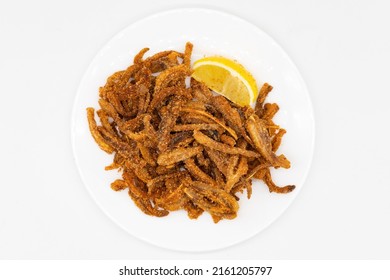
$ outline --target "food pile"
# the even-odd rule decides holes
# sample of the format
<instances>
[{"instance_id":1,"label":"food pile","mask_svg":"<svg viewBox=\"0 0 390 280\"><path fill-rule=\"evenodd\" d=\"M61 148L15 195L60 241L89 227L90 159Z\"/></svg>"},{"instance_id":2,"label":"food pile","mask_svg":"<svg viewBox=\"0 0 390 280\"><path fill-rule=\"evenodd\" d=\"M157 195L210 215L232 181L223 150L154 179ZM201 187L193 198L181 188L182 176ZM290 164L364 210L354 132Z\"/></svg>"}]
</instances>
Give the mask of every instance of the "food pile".
<instances>
[{"instance_id":1,"label":"food pile","mask_svg":"<svg viewBox=\"0 0 390 280\"><path fill-rule=\"evenodd\" d=\"M161 52L144 59L147 48L142 49L134 58L134 63L125 70L116 72L109 77L105 85L99 89L99 108L96 112L100 120L99 126L95 119L95 110L87 107L87 115L91 134L101 149L110 154L114 154L113 162L105 170L120 169L123 177L112 182L111 188L116 191L126 190L133 201L145 214L160 217L167 216L169 212L184 209L191 219L196 219L206 210L216 223L223 219L235 219L239 208L239 193L246 191L248 199L252 194L252 178L263 180L270 192L285 193L291 192L296 186L290 185L280 188L272 181L270 168L290 168L290 163L285 156L275 154L286 131L273 123L272 118L278 110L278 104L264 102L272 87L265 83L260 90L255 108L238 106L221 95L214 94L205 84L192 78L191 60L192 44L187 42L184 53L171 50Z\"/></svg>"}]
</instances>

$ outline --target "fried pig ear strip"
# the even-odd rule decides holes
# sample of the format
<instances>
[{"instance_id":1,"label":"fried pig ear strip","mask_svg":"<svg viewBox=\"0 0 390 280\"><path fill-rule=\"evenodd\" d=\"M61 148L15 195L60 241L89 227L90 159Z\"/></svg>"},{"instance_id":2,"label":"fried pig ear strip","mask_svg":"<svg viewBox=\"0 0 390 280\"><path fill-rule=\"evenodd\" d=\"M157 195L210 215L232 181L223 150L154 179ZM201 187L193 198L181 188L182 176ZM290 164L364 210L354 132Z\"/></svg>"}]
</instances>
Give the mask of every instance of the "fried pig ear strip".
<instances>
[{"instance_id":1,"label":"fried pig ear strip","mask_svg":"<svg viewBox=\"0 0 390 280\"><path fill-rule=\"evenodd\" d=\"M156 133L152 127L151 128L150 122L151 116L147 114L140 115L136 117L130 121L126 122L122 121L120 117L113 106L108 102L100 98L99 103L102 109L113 119L115 123L118 127L121 133L125 134L131 139L137 141L145 141L146 138L151 141L156 141ZM146 131L137 133L134 132L130 129L135 129L141 126L143 123Z\"/></svg>"},{"instance_id":2,"label":"fried pig ear strip","mask_svg":"<svg viewBox=\"0 0 390 280\"><path fill-rule=\"evenodd\" d=\"M156 160L153 155L153 154L150 150L150 149L145 146L140 142L137 142L137 146L141 154L143 159L150 165L152 166L156 166Z\"/></svg>"},{"instance_id":3,"label":"fried pig ear strip","mask_svg":"<svg viewBox=\"0 0 390 280\"><path fill-rule=\"evenodd\" d=\"M106 97L108 101L115 109L120 115L127 117L131 117L135 116L136 111L134 108L132 111L126 110L119 97L117 93L117 92L110 91L106 93Z\"/></svg>"},{"instance_id":4,"label":"fried pig ear strip","mask_svg":"<svg viewBox=\"0 0 390 280\"><path fill-rule=\"evenodd\" d=\"M195 100L205 103L208 103L213 97L213 95L208 87L203 83L199 82L192 78L191 79L190 84L191 82L192 95L193 95Z\"/></svg>"},{"instance_id":5,"label":"fried pig ear strip","mask_svg":"<svg viewBox=\"0 0 390 280\"><path fill-rule=\"evenodd\" d=\"M252 185L250 180L248 181L241 179L240 180L233 188L230 193L234 195L237 201L238 199L239 201L239 197L235 195L237 192L243 193L244 189L246 189L247 193L247 197L249 200L252 194Z\"/></svg>"},{"instance_id":6,"label":"fried pig ear strip","mask_svg":"<svg viewBox=\"0 0 390 280\"><path fill-rule=\"evenodd\" d=\"M261 119L257 115L253 115L248 118L246 125L246 128L250 136L255 147L265 159L275 167L289 168L289 163L286 159L282 160L273 153L271 140L269 136L268 132Z\"/></svg>"},{"instance_id":7,"label":"fried pig ear strip","mask_svg":"<svg viewBox=\"0 0 390 280\"><path fill-rule=\"evenodd\" d=\"M280 129L277 134L276 134L272 140L272 150L273 152L277 151L280 146L282 139L282 138L286 132L286 130L284 129Z\"/></svg>"},{"instance_id":8,"label":"fried pig ear strip","mask_svg":"<svg viewBox=\"0 0 390 280\"><path fill-rule=\"evenodd\" d=\"M188 202L184 204L184 208L187 212L188 217L191 219L197 219L204 211L204 210L200 208L196 205L190 200L188 200Z\"/></svg>"},{"instance_id":9,"label":"fried pig ear strip","mask_svg":"<svg viewBox=\"0 0 390 280\"><path fill-rule=\"evenodd\" d=\"M256 152L239 148L230 146L216 141L210 138L201 132L199 131L194 131L194 137L197 142L205 146L218 151L228 154L238 154L246 157L255 158L260 156L260 154Z\"/></svg>"},{"instance_id":10,"label":"fried pig ear strip","mask_svg":"<svg viewBox=\"0 0 390 280\"><path fill-rule=\"evenodd\" d=\"M236 109L231 106L229 102L225 97L221 96L213 96L211 100L211 104L217 109L217 111L221 113L223 117L229 125L229 127L232 127L237 134L241 134L248 142L248 137L246 133L239 113ZM234 139L237 140L236 136Z\"/></svg>"},{"instance_id":11,"label":"fried pig ear strip","mask_svg":"<svg viewBox=\"0 0 390 280\"><path fill-rule=\"evenodd\" d=\"M99 94L100 98L108 99L107 98L107 94L113 92L111 91L116 91L120 88L122 88L126 85L127 81L123 78L126 76L126 71L121 70L123 71L117 71L107 78L106 83L104 86L99 88ZM128 67L132 70L136 67L132 66L134 67Z\"/></svg>"},{"instance_id":12,"label":"fried pig ear strip","mask_svg":"<svg viewBox=\"0 0 390 280\"><path fill-rule=\"evenodd\" d=\"M190 187L185 188L184 191L194 204L213 215L223 218L228 219L234 219L237 215L237 213L239 206L235 198L224 190L218 189L202 182L196 181L192 182Z\"/></svg>"},{"instance_id":13,"label":"fried pig ear strip","mask_svg":"<svg viewBox=\"0 0 390 280\"><path fill-rule=\"evenodd\" d=\"M136 196L129 187L129 192L128 190L129 195L139 209L143 211L146 214L151 216L162 217L166 216L170 213L167 210L163 209L158 209L157 207L153 207L150 200L149 199L145 199L141 197Z\"/></svg>"},{"instance_id":14,"label":"fried pig ear strip","mask_svg":"<svg viewBox=\"0 0 390 280\"><path fill-rule=\"evenodd\" d=\"M191 58L191 56L193 48L193 44L189 42L187 42L185 48L183 63L185 65L189 68L190 68Z\"/></svg>"},{"instance_id":15,"label":"fried pig ear strip","mask_svg":"<svg viewBox=\"0 0 390 280\"><path fill-rule=\"evenodd\" d=\"M244 178L247 181L249 181L252 177L259 178L255 176L257 175L255 174L261 174L258 172L263 172L270 167L271 167L270 163L260 163L257 165L249 171L247 173ZM263 178L264 175L260 177Z\"/></svg>"},{"instance_id":16,"label":"fried pig ear strip","mask_svg":"<svg viewBox=\"0 0 390 280\"><path fill-rule=\"evenodd\" d=\"M115 181L111 183L111 188L115 191L120 191L125 189L129 187L128 186L127 184L124 180L118 179L116 180Z\"/></svg>"},{"instance_id":17,"label":"fried pig ear strip","mask_svg":"<svg viewBox=\"0 0 390 280\"><path fill-rule=\"evenodd\" d=\"M204 153L203 152L196 155L196 157L197 163L198 161L199 166L201 166L207 169L208 171L209 169L210 163L210 159L205 157Z\"/></svg>"},{"instance_id":18,"label":"fried pig ear strip","mask_svg":"<svg viewBox=\"0 0 390 280\"><path fill-rule=\"evenodd\" d=\"M126 122L124 122L115 109L112 105L112 104L107 101L103 99L99 99L99 104L103 111L104 111L113 119L115 123L118 127L121 132L125 134L131 139L138 141L143 140L146 136L147 135L131 132L142 125L145 121L144 119L146 115L140 115L136 117L130 121Z\"/></svg>"},{"instance_id":19,"label":"fried pig ear strip","mask_svg":"<svg viewBox=\"0 0 390 280\"><path fill-rule=\"evenodd\" d=\"M265 182L268 187L270 192L281 193L288 193L294 190L296 186L292 185L288 185L283 187L278 187L272 180L271 174L269 170L269 169L265 172L265 176L263 177L263 181Z\"/></svg>"},{"instance_id":20,"label":"fried pig ear strip","mask_svg":"<svg viewBox=\"0 0 390 280\"><path fill-rule=\"evenodd\" d=\"M144 84L142 84L138 86L137 95L138 93L138 110L137 115L140 115L145 113L148 109L150 103L151 95L149 91L149 86Z\"/></svg>"},{"instance_id":21,"label":"fried pig ear strip","mask_svg":"<svg viewBox=\"0 0 390 280\"><path fill-rule=\"evenodd\" d=\"M169 68L162 72L160 74L156 79L156 82L154 92L155 94L164 89L165 88L172 86L185 86L184 79L191 74L191 70L186 65L182 64Z\"/></svg>"},{"instance_id":22,"label":"fried pig ear strip","mask_svg":"<svg viewBox=\"0 0 390 280\"><path fill-rule=\"evenodd\" d=\"M174 97L174 99L168 104L166 108L166 112L161 112L162 118L162 120L159 125L158 138L158 149L160 153L165 152L167 149L171 138L170 137L171 131L174 126L175 126L180 110L181 106L183 105L185 101L180 97Z\"/></svg>"},{"instance_id":23,"label":"fried pig ear strip","mask_svg":"<svg viewBox=\"0 0 390 280\"><path fill-rule=\"evenodd\" d=\"M183 54L176 51L170 50L166 51L160 52L152 56L145 59L143 64L145 65L154 73L160 72L168 68L170 68L179 64L178 58L183 58L184 56Z\"/></svg>"},{"instance_id":24,"label":"fried pig ear strip","mask_svg":"<svg viewBox=\"0 0 390 280\"><path fill-rule=\"evenodd\" d=\"M182 183L180 186L166 196L162 198L157 198L156 201L156 205L165 209L169 211L175 211L184 208L185 205L189 200L188 196L184 193L184 186Z\"/></svg>"},{"instance_id":25,"label":"fried pig ear strip","mask_svg":"<svg viewBox=\"0 0 390 280\"><path fill-rule=\"evenodd\" d=\"M219 125L215 124L182 124L180 125L175 125L172 130L172 131L176 132L185 131L204 130L217 130L221 127Z\"/></svg>"},{"instance_id":26,"label":"fried pig ear strip","mask_svg":"<svg viewBox=\"0 0 390 280\"><path fill-rule=\"evenodd\" d=\"M175 211L184 208L189 201L188 196L184 192L184 188L190 185L191 180L187 172L182 172L181 176L174 178L170 178L165 181L165 185L168 190L160 197L156 198L155 202L157 206L158 206L170 211Z\"/></svg>"},{"instance_id":27,"label":"fried pig ear strip","mask_svg":"<svg viewBox=\"0 0 390 280\"><path fill-rule=\"evenodd\" d=\"M232 157L231 155L231 160L228 165L227 169L226 184L224 188L229 193L234 186L241 178L243 176L247 173L248 169L247 157L240 157L240 159L238 155L233 155ZM238 144L240 148L241 148L245 149L247 145L247 142L241 140ZM240 138L240 140L244 139Z\"/></svg>"},{"instance_id":28,"label":"fried pig ear strip","mask_svg":"<svg viewBox=\"0 0 390 280\"><path fill-rule=\"evenodd\" d=\"M114 149L105 139L100 133L94 117L94 109L89 107L88 109L87 107L87 117L90 131L95 141L102 150L110 154L114 151Z\"/></svg>"},{"instance_id":29,"label":"fried pig ear strip","mask_svg":"<svg viewBox=\"0 0 390 280\"><path fill-rule=\"evenodd\" d=\"M238 138L237 135L234 130L227 126L221 121L212 115L205 111L193 109L194 108L183 107L185 108L181 108L181 111L195 114L198 114L206 117L213 121L219 125L224 129L230 133L235 140L239 139Z\"/></svg>"},{"instance_id":30,"label":"fried pig ear strip","mask_svg":"<svg viewBox=\"0 0 390 280\"><path fill-rule=\"evenodd\" d=\"M133 60L134 64L141 64L143 62L143 58L144 54L150 50L149 48L143 48L143 50L142 48L136 56L135 56Z\"/></svg>"},{"instance_id":31,"label":"fried pig ear strip","mask_svg":"<svg viewBox=\"0 0 390 280\"><path fill-rule=\"evenodd\" d=\"M105 128L113 134L117 134L117 132L113 124L109 122L109 117L105 111L101 109L100 108L97 112L98 117L99 116L101 124Z\"/></svg>"},{"instance_id":32,"label":"fried pig ear strip","mask_svg":"<svg viewBox=\"0 0 390 280\"><path fill-rule=\"evenodd\" d=\"M161 175L152 179L147 182L147 186L150 187L156 184L156 183L163 182L168 179L175 178L183 177L183 175L188 174L186 171L179 171L177 172L170 173L162 175Z\"/></svg>"},{"instance_id":33,"label":"fried pig ear strip","mask_svg":"<svg viewBox=\"0 0 390 280\"><path fill-rule=\"evenodd\" d=\"M270 92L272 91L273 87L267 83L264 83L264 84L261 88L258 95L255 107L255 112L258 117L261 117L263 113L263 105L265 100L269 93Z\"/></svg>"},{"instance_id":34,"label":"fried pig ear strip","mask_svg":"<svg viewBox=\"0 0 390 280\"><path fill-rule=\"evenodd\" d=\"M138 180L137 176L128 169L123 173L124 182L125 181L128 187L128 193L131 198L134 202L138 208L146 214L152 216L162 217L167 215L170 213L163 209L158 209L158 206L153 207L147 193L146 188L142 185L143 183ZM138 187L136 182L141 185Z\"/></svg>"},{"instance_id":35,"label":"fried pig ear strip","mask_svg":"<svg viewBox=\"0 0 390 280\"><path fill-rule=\"evenodd\" d=\"M202 152L203 148L204 147L198 146L197 147L181 148L177 148L174 150L161 153L159 155L157 159L157 164L162 165L168 166L174 164L178 162L183 161L196 155L201 152Z\"/></svg>"},{"instance_id":36,"label":"fried pig ear strip","mask_svg":"<svg viewBox=\"0 0 390 280\"><path fill-rule=\"evenodd\" d=\"M223 134L220 136L220 140L224 143L228 145L233 147L234 146L236 145L236 141L231 137L225 134ZM198 129L193 129L196 130L200 130Z\"/></svg>"},{"instance_id":37,"label":"fried pig ear strip","mask_svg":"<svg viewBox=\"0 0 390 280\"><path fill-rule=\"evenodd\" d=\"M115 153L113 162L109 165L105 167L105 170L108 170L119 169L119 171L121 170L124 164L124 159L119 153Z\"/></svg>"},{"instance_id":38,"label":"fried pig ear strip","mask_svg":"<svg viewBox=\"0 0 390 280\"><path fill-rule=\"evenodd\" d=\"M123 173L122 176L124 180L127 184L132 193L133 194L137 197L140 197L144 199L148 199L149 198L148 193L148 189L145 183L140 180L131 169L126 168Z\"/></svg>"},{"instance_id":39,"label":"fried pig ear strip","mask_svg":"<svg viewBox=\"0 0 390 280\"><path fill-rule=\"evenodd\" d=\"M214 179L215 177L215 182L216 180L218 186L224 186L225 182L224 174L223 174L215 164L212 164L211 168Z\"/></svg>"},{"instance_id":40,"label":"fried pig ear strip","mask_svg":"<svg viewBox=\"0 0 390 280\"><path fill-rule=\"evenodd\" d=\"M119 153L126 159L125 164L126 168L131 169L136 174L138 178L145 182L147 182L152 178L148 172L144 167L146 166L146 162L137 155L137 151L134 147L112 135L106 130L102 127L97 128L105 140Z\"/></svg>"},{"instance_id":41,"label":"fried pig ear strip","mask_svg":"<svg viewBox=\"0 0 390 280\"><path fill-rule=\"evenodd\" d=\"M206 147L205 149L210 160L214 163L216 168L225 176L227 176L228 172L228 165L229 163L227 159L226 155L216 150L209 148ZM217 180L218 172L217 174L213 174L217 176L216 177L217 182L220 182L224 180Z\"/></svg>"},{"instance_id":42,"label":"fried pig ear strip","mask_svg":"<svg viewBox=\"0 0 390 280\"><path fill-rule=\"evenodd\" d=\"M247 173L248 169L247 158L245 157L240 157L237 167L230 172L229 172L226 184L224 190L229 193L234 186L241 178L243 176Z\"/></svg>"},{"instance_id":43,"label":"fried pig ear strip","mask_svg":"<svg viewBox=\"0 0 390 280\"><path fill-rule=\"evenodd\" d=\"M194 140L193 135L192 137L192 132L186 131L182 132L179 132L172 135L169 145L168 144L169 149L174 149L180 147L184 148L189 146Z\"/></svg>"},{"instance_id":44,"label":"fried pig ear strip","mask_svg":"<svg viewBox=\"0 0 390 280\"><path fill-rule=\"evenodd\" d=\"M262 114L261 118L267 120L271 120L274 116L279 110L279 106L275 103L266 103L264 106L263 114Z\"/></svg>"},{"instance_id":45,"label":"fried pig ear strip","mask_svg":"<svg viewBox=\"0 0 390 280\"><path fill-rule=\"evenodd\" d=\"M173 96L182 96L186 99L191 99L192 97L190 93L187 89L173 86L161 90L161 91L155 93L148 109L149 114L150 113L154 111L152 110L158 109L162 106L163 106L164 102L168 97Z\"/></svg>"},{"instance_id":46,"label":"fried pig ear strip","mask_svg":"<svg viewBox=\"0 0 390 280\"><path fill-rule=\"evenodd\" d=\"M216 181L212 179L209 175L204 172L195 164L195 160L192 158L190 158L185 161L185 166L186 168L194 178L201 181L211 185L214 186L218 185L217 184Z\"/></svg>"}]
</instances>

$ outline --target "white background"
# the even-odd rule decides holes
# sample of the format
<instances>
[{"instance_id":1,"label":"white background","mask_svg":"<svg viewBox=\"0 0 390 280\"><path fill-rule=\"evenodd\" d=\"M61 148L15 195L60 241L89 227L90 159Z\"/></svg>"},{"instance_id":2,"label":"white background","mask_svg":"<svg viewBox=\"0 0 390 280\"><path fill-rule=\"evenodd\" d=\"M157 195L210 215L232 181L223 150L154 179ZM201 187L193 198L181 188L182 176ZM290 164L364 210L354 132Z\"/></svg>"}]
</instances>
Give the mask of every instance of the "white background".
<instances>
[{"instance_id":1,"label":"white background","mask_svg":"<svg viewBox=\"0 0 390 280\"><path fill-rule=\"evenodd\" d=\"M390 111L389 107L390 95L390 6L388 1L200 1L42 1L0 1L0 231L0 259L204 259L247 258L270 259L390 259ZM73 159L70 136L70 124L73 101L81 78L95 54L111 37L131 23L147 15L160 11L180 7L208 7L232 13L253 23L273 37L288 53L299 69L308 87L313 104L316 123L316 146L311 170L304 187L288 211L267 229L248 241L226 249L207 253L190 254L166 250L144 243L126 233L105 216L91 198L82 183Z\"/></svg>"}]
</instances>

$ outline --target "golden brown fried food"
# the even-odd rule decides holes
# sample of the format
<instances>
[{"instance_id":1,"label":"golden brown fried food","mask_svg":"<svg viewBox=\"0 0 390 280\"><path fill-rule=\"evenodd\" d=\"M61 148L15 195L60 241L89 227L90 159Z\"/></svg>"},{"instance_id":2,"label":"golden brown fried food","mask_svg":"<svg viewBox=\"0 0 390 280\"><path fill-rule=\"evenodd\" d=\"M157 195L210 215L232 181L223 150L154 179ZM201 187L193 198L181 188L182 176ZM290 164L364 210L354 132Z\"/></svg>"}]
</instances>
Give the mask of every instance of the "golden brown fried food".
<instances>
[{"instance_id":1,"label":"golden brown fried food","mask_svg":"<svg viewBox=\"0 0 390 280\"><path fill-rule=\"evenodd\" d=\"M199 131L194 131L194 137L197 142L205 146L218 151L223 152L227 154L239 154L248 157L257 157L261 156L257 152L236 147L232 147L223 143L214 140L203 133Z\"/></svg>"},{"instance_id":2,"label":"golden brown fried food","mask_svg":"<svg viewBox=\"0 0 390 280\"><path fill-rule=\"evenodd\" d=\"M223 218L228 219L234 219L237 215L237 213L239 206L236 199L232 195L225 191L214 187L199 181L193 181L190 187L184 189L184 191L192 201L196 205L200 208L208 212L212 215Z\"/></svg>"},{"instance_id":3,"label":"golden brown fried food","mask_svg":"<svg viewBox=\"0 0 390 280\"><path fill-rule=\"evenodd\" d=\"M160 153L156 162L160 165L168 166L185 160L190 158L196 155L201 152L202 152L203 148L200 146L195 146L197 147L181 148L182 147L166 152Z\"/></svg>"},{"instance_id":4,"label":"golden brown fried food","mask_svg":"<svg viewBox=\"0 0 390 280\"><path fill-rule=\"evenodd\" d=\"M124 70L116 72L109 77L105 85L99 89L99 101L100 109L96 111L101 123L95 121L95 110L87 107L87 118L92 137L103 151L114 155L112 164L105 167L106 170L117 169L122 172L122 179L118 179L111 183L111 188L115 191L127 190L129 195L137 207L147 215L161 217L168 215L170 211L185 210L191 219L196 219L205 211L209 213L215 223L223 219L234 219L237 215L239 207L239 193L246 191L249 200L252 192L252 179L256 178L264 181L270 192L283 193L291 192L296 186L278 187L272 180L270 168L290 168L290 163L284 155L275 155L286 131L275 124L272 119L279 109L277 104L265 103L267 96L272 89L272 85L266 84L261 88L255 109L237 106L224 97L214 95L206 85L188 77L192 74L191 63L192 43L187 43L183 53L172 50L160 52L149 57L143 58L150 49L144 48L134 57L133 64Z\"/></svg>"}]
</instances>

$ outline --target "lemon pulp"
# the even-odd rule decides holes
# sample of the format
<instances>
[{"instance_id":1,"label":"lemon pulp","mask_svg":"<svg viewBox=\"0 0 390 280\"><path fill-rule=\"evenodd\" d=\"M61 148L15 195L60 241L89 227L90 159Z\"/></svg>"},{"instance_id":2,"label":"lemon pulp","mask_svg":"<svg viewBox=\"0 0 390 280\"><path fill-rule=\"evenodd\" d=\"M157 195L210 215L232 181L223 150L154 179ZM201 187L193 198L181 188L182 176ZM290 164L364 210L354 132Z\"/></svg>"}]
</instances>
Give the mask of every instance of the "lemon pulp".
<instances>
[{"instance_id":1,"label":"lemon pulp","mask_svg":"<svg viewBox=\"0 0 390 280\"><path fill-rule=\"evenodd\" d=\"M258 90L256 81L249 71L245 69L245 67L235 61L219 56L214 56L212 57L205 57L196 61L193 66L194 73L193 71L192 77L196 80L202 82L214 91L224 96L233 102L241 106L249 106L257 98Z\"/></svg>"}]
</instances>

